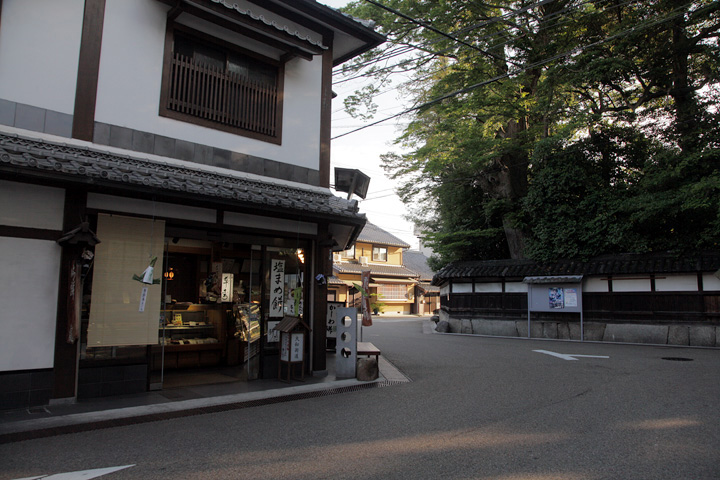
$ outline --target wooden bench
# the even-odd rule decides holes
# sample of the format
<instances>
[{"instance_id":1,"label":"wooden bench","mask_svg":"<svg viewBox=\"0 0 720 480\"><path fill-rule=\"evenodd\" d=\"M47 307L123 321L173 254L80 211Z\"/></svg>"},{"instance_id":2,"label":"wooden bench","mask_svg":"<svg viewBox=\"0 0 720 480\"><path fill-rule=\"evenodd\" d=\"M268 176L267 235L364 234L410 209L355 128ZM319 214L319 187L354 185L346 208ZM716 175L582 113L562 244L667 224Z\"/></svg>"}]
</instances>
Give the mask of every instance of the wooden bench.
<instances>
[{"instance_id":1,"label":"wooden bench","mask_svg":"<svg viewBox=\"0 0 720 480\"><path fill-rule=\"evenodd\" d=\"M381 351L373 344L369 342L357 342L357 356L365 356L370 357L374 356L376 361L379 366L379 356L381 355Z\"/></svg>"}]
</instances>

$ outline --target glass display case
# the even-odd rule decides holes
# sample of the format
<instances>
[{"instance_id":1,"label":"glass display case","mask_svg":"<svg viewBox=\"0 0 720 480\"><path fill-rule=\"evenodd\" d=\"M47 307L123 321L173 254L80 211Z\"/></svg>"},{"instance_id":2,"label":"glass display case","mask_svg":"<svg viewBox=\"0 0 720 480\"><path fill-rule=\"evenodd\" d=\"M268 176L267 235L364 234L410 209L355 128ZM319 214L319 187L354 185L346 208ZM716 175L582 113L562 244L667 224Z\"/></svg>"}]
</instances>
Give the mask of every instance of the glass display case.
<instances>
[{"instance_id":1,"label":"glass display case","mask_svg":"<svg viewBox=\"0 0 720 480\"><path fill-rule=\"evenodd\" d=\"M225 354L225 341L226 331L224 327L222 307L213 305L190 304L192 305L176 305L174 309L161 310L158 337L158 345L153 348L152 370L162 369L187 368L211 366L220 364Z\"/></svg>"}]
</instances>

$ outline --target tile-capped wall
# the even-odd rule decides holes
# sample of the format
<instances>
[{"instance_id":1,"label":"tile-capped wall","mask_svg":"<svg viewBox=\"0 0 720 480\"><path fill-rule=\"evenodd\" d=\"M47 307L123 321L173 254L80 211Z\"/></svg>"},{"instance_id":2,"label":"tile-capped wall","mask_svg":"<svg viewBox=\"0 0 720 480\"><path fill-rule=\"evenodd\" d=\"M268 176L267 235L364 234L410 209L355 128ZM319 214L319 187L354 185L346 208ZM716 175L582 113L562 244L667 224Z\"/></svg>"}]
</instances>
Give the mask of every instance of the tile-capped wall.
<instances>
[{"instance_id":1,"label":"tile-capped wall","mask_svg":"<svg viewBox=\"0 0 720 480\"><path fill-rule=\"evenodd\" d=\"M94 122L93 142L100 145L106 145L133 151L152 154L259 175L317 186L321 183L319 171L205 145L197 144L183 140L135 130L124 127ZM28 105L0 99L0 125L4 125L68 138L72 138L72 128L73 116Z\"/></svg>"}]
</instances>

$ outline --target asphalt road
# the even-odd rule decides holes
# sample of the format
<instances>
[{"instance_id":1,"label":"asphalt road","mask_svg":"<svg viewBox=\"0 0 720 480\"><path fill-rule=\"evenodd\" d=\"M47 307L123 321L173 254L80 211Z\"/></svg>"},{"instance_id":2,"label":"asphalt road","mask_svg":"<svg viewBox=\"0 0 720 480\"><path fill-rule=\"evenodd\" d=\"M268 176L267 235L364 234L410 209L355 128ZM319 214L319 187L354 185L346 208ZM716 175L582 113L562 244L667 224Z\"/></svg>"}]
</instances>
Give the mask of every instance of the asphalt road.
<instances>
[{"instance_id":1,"label":"asphalt road","mask_svg":"<svg viewBox=\"0 0 720 480\"><path fill-rule=\"evenodd\" d=\"M404 384L212 414L0 445L0 479L16 479L96 468L135 465L98 478L105 479L437 479L550 480L585 479L720 479L720 350L578 343L432 334L423 333L422 320L382 318L363 330L363 340L377 344L384 356L413 381ZM589 355L571 360L535 350L568 355Z\"/></svg>"}]
</instances>

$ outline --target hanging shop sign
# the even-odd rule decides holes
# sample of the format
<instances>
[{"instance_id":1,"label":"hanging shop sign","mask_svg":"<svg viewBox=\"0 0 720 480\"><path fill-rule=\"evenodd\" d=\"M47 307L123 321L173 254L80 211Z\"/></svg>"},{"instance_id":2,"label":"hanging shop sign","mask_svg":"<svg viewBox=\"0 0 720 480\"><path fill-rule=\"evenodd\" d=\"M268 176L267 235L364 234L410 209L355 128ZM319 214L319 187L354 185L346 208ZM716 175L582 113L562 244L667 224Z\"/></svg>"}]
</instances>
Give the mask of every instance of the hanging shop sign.
<instances>
[{"instance_id":1,"label":"hanging shop sign","mask_svg":"<svg viewBox=\"0 0 720 480\"><path fill-rule=\"evenodd\" d=\"M285 260L271 259L270 286L270 306L269 317L273 318L282 317L284 316L284 284Z\"/></svg>"},{"instance_id":2,"label":"hanging shop sign","mask_svg":"<svg viewBox=\"0 0 720 480\"><path fill-rule=\"evenodd\" d=\"M233 302L233 294L234 274L230 273L222 273L221 296L221 302Z\"/></svg>"}]
</instances>

